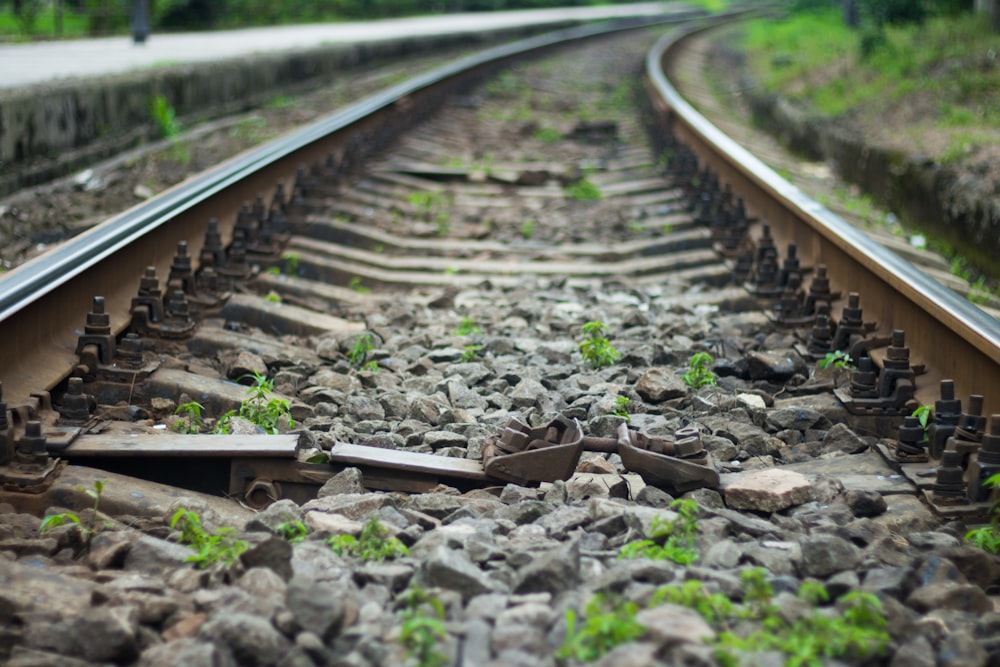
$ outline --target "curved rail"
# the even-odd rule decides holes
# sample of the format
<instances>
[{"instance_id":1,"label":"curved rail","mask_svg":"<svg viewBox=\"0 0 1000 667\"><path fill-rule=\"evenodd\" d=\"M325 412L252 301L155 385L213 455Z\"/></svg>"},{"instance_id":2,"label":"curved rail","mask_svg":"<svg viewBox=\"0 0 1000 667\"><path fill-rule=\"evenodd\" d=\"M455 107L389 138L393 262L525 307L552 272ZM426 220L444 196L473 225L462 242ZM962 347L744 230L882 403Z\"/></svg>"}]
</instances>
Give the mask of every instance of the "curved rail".
<instances>
[{"instance_id":1,"label":"curved rail","mask_svg":"<svg viewBox=\"0 0 1000 667\"><path fill-rule=\"evenodd\" d=\"M748 207L769 224L780 249L794 241L804 264L827 264L832 283L843 292L859 292L866 319L875 319L881 331L903 329L914 360L926 363L929 374L918 379L917 399L929 405L937 398L938 379L955 378L958 394L984 394L986 414L1000 411L1000 323L875 242L799 190L718 129L683 99L668 79L672 52L683 40L711 25L675 30L661 38L648 53L646 65L647 80L657 96L657 112L677 137L693 149L703 164L707 164L746 201Z\"/></svg>"},{"instance_id":2,"label":"curved rail","mask_svg":"<svg viewBox=\"0 0 1000 667\"><path fill-rule=\"evenodd\" d=\"M568 43L622 31L704 17L704 11L681 8L659 16L630 18L556 31L482 51L382 91L291 134L251 150L105 222L57 248L0 277L0 373L6 400L15 406L29 398L32 392L53 387L68 375L77 362L75 345L95 295L104 296L114 332L120 333L129 323L129 305L144 267L155 266L160 276L166 274L179 241L188 241L190 255L198 257L207 219L218 218L223 236L228 237L241 204L263 192L271 192L278 182L292 182L299 164L311 164L333 152L342 152L350 139L368 131L384 136L396 132L416 115L413 111L442 101L444 93L514 59ZM120 275L133 275L137 279L123 284Z\"/></svg>"}]
</instances>

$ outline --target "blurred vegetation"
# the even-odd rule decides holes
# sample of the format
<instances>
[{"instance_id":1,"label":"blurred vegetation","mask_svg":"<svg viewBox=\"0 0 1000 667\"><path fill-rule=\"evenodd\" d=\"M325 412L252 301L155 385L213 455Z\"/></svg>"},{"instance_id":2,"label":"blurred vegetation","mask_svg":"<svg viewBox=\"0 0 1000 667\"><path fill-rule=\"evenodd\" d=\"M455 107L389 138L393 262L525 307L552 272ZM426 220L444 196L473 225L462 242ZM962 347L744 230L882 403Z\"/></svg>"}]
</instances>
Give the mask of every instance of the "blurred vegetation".
<instances>
[{"instance_id":1,"label":"blurred vegetation","mask_svg":"<svg viewBox=\"0 0 1000 667\"><path fill-rule=\"evenodd\" d=\"M333 21L376 19L412 15L610 4L620 4L634 0L148 0L153 32L184 30L198 30ZM0 0L0 39L23 40L44 37L75 37L91 35L127 34L130 28L133 0ZM692 4L715 10L724 6L726 0L693 0Z\"/></svg>"},{"instance_id":2,"label":"blurred vegetation","mask_svg":"<svg viewBox=\"0 0 1000 667\"><path fill-rule=\"evenodd\" d=\"M935 101L939 128L1000 127L1000 36L993 32L987 16L973 13L958 0L931 4L905 0L859 0L860 24L855 30L844 24L841 6L828 0L797 0L797 10L780 20L757 20L748 24L741 40L754 78L769 90L808 104L825 115L840 116L869 105L904 104L918 96ZM875 11L873 5L918 4L923 8L915 12L889 11L882 5Z\"/></svg>"}]
</instances>

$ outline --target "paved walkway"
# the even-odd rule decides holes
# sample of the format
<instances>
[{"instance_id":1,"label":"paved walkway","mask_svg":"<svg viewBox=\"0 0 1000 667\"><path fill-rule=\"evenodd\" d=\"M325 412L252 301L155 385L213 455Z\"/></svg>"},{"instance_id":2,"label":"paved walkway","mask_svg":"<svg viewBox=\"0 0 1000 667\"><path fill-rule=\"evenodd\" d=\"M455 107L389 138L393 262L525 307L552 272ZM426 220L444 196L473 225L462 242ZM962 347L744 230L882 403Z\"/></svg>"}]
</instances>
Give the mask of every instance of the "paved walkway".
<instances>
[{"instance_id":1,"label":"paved walkway","mask_svg":"<svg viewBox=\"0 0 1000 667\"><path fill-rule=\"evenodd\" d=\"M373 41L420 35L483 31L522 25L537 25L569 19L586 20L662 13L677 4L660 1L625 5L442 15L352 23L316 24L195 33L152 34L145 45L134 45L129 37L120 37L37 43L0 45L0 88L21 88L61 79L114 74L169 64L211 61L258 53L303 49L334 43Z\"/></svg>"}]
</instances>

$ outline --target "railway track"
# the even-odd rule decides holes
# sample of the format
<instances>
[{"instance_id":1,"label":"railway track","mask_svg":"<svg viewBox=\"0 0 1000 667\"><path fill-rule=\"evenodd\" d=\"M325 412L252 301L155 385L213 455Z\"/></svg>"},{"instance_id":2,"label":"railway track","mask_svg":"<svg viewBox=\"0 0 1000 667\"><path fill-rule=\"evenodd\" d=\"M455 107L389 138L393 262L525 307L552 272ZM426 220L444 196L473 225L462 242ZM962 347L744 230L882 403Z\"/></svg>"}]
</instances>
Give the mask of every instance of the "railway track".
<instances>
[{"instance_id":1,"label":"railway track","mask_svg":"<svg viewBox=\"0 0 1000 667\"><path fill-rule=\"evenodd\" d=\"M662 77L676 36L661 39L647 54L643 89L639 64L658 28L631 27L608 33L578 31L579 44L555 47L565 36L536 38L400 85L134 209L0 278L0 375L7 412L3 499L28 511L92 502L75 487L120 474L232 496L256 510L282 499L304 504L356 467L366 488L415 494L412 507L439 522L454 511L448 494L519 483L525 501L540 481L575 502L611 497L652 499L658 487L676 496L698 488L719 489L733 508L775 511L743 484L775 466L810 483L836 475L841 490L884 496L904 510L918 512L900 499L922 495L939 517L977 520L990 508L983 487L1000 433L982 417L1000 409L1000 339L995 322L864 239L729 142L689 109ZM938 402L928 444L907 414ZM740 520L719 504L701 508L759 537L772 534ZM106 503L128 505L128 487L107 493ZM644 115L633 107L647 92L653 101ZM854 367L817 370L824 358ZM717 386L697 387L710 374Z\"/></svg>"}]
</instances>

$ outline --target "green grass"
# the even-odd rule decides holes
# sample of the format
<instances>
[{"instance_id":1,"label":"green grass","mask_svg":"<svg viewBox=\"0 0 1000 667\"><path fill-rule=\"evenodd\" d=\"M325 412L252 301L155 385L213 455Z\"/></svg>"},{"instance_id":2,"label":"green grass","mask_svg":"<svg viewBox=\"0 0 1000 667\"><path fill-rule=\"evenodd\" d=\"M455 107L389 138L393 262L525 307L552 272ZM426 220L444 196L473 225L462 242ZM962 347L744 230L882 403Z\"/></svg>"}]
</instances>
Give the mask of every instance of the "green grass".
<instances>
[{"instance_id":1,"label":"green grass","mask_svg":"<svg viewBox=\"0 0 1000 667\"><path fill-rule=\"evenodd\" d=\"M933 17L919 25L885 26L883 38L867 57L860 50L861 34L844 26L838 6L826 10L796 13L783 20L756 20L747 25L741 45L749 54L749 64L756 79L767 89L810 104L821 113L837 116L863 105L904 104L915 95L930 97L941 108L934 126L959 129L982 125L1000 128L1000 69L993 66L1000 44L1000 37L993 33L981 15L967 14L956 17Z\"/></svg>"}]
</instances>

